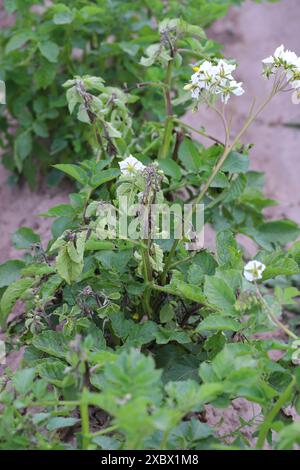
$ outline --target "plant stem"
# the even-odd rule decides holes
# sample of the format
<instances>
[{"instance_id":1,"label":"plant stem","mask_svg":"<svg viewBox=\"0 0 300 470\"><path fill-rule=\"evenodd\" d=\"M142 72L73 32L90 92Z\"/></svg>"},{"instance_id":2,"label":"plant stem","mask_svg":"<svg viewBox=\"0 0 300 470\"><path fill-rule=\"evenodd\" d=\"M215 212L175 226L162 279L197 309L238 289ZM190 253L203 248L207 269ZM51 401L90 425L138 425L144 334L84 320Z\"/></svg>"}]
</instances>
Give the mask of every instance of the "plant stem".
<instances>
[{"instance_id":1,"label":"plant stem","mask_svg":"<svg viewBox=\"0 0 300 470\"><path fill-rule=\"evenodd\" d=\"M80 405L80 402L78 401L67 401L54 400L50 401L44 401L32 402L32 406L36 407L59 406L63 406L76 407Z\"/></svg>"},{"instance_id":2,"label":"plant stem","mask_svg":"<svg viewBox=\"0 0 300 470\"><path fill-rule=\"evenodd\" d=\"M284 325L274 314L272 310L268 304L263 297L257 285L256 284L256 288L257 294L263 304L267 310L268 311L268 315L271 321L274 323L290 337L295 340L296 340L300 339L293 332L289 330L289 328Z\"/></svg>"},{"instance_id":3,"label":"plant stem","mask_svg":"<svg viewBox=\"0 0 300 470\"><path fill-rule=\"evenodd\" d=\"M173 122L173 118L172 114L173 112L171 98L171 93L170 95L172 76L173 60L171 59L168 63L165 84L164 92L165 104L166 115L165 126L162 145L159 151L158 158L161 159L167 158L171 144L173 128L174 123Z\"/></svg>"},{"instance_id":4,"label":"plant stem","mask_svg":"<svg viewBox=\"0 0 300 470\"><path fill-rule=\"evenodd\" d=\"M170 90L171 92L172 73L173 65L173 61L171 58L168 63L166 76L165 83L166 85L164 89L165 104L166 110L166 115L171 117L173 113Z\"/></svg>"},{"instance_id":5,"label":"plant stem","mask_svg":"<svg viewBox=\"0 0 300 470\"><path fill-rule=\"evenodd\" d=\"M168 272L171 264L172 263L172 259L176 251L177 247L179 243L179 239L175 239L173 243L170 251L166 260L165 264L161 277L161 285L165 285L167 277Z\"/></svg>"},{"instance_id":6,"label":"plant stem","mask_svg":"<svg viewBox=\"0 0 300 470\"><path fill-rule=\"evenodd\" d=\"M104 435L108 433L110 433L118 429L116 425L111 425L113 426L110 426L94 433L91 433L90 436L91 439L95 437Z\"/></svg>"},{"instance_id":7,"label":"plant stem","mask_svg":"<svg viewBox=\"0 0 300 470\"><path fill-rule=\"evenodd\" d=\"M256 445L256 449L263 449L264 444L265 440L274 420L282 407L289 399L295 384L295 379L294 377L288 386L282 393L279 397L272 409L266 417L265 421L261 425Z\"/></svg>"},{"instance_id":8,"label":"plant stem","mask_svg":"<svg viewBox=\"0 0 300 470\"><path fill-rule=\"evenodd\" d=\"M188 124L178 119L175 119L174 121L179 124L179 125L196 133L211 140L216 143L223 146L225 144L218 139L208 134L200 129L199 130Z\"/></svg>"},{"instance_id":9,"label":"plant stem","mask_svg":"<svg viewBox=\"0 0 300 470\"><path fill-rule=\"evenodd\" d=\"M151 307L150 302L151 291L148 286L152 281L152 272L151 265L149 257L148 246L146 249L142 248L142 255L144 271L144 275L146 287L144 292L144 296L143 296L145 312L150 320L152 317L152 311Z\"/></svg>"},{"instance_id":10,"label":"plant stem","mask_svg":"<svg viewBox=\"0 0 300 470\"><path fill-rule=\"evenodd\" d=\"M82 398L80 404L81 425L82 435L82 446L83 450L87 450L89 445L90 437L89 422L88 403L85 399L85 390L83 390Z\"/></svg>"}]
</instances>

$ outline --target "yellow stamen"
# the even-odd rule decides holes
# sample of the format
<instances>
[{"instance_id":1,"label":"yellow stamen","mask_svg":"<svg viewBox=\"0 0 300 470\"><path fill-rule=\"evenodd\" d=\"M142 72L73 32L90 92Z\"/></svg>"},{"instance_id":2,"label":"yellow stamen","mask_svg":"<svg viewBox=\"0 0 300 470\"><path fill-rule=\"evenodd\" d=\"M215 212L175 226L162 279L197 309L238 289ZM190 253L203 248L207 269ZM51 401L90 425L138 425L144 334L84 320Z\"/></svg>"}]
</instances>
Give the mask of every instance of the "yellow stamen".
<instances>
[{"instance_id":1,"label":"yellow stamen","mask_svg":"<svg viewBox=\"0 0 300 470\"><path fill-rule=\"evenodd\" d=\"M193 66L193 71L196 72L200 71L200 67L196 66L194 68Z\"/></svg>"}]
</instances>

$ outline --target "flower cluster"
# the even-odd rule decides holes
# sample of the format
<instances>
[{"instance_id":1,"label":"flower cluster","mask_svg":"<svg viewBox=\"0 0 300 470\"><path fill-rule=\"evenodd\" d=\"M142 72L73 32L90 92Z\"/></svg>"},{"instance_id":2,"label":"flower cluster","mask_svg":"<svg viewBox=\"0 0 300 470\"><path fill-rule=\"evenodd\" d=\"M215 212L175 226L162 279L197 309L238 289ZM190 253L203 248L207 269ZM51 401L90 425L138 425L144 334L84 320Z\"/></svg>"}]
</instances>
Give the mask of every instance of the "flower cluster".
<instances>
[{"instance_id":1,"label":"flower cluster","mask_svg":"<svg viewBox=\"0 0 300 470\"><path fill-rule=\"evenodd\" d=\"M185 90L190 90L192 97L197 100L201 97L206 96L220 95L222 102L227 103L229 98L233 94L239 96L244 93L241 82L239 83L234 80L232 73L236 68L236 64L231 64L222 59L221 59L216 62L205 61L198 67L193 68L195 72L191 77L191 82L184 87Z\"/></svg>"},{"instance_id":2,"label":"flower cluster","mask_svg":"<svg viewBox=\"0 0 300 470\"><path fill-rule=\"evenodd\" d=\"M133 176L137 174L138 173L140 173L146 168L141 162L131 155L124 160L118 163L122 174L125 176Z\"/></svg>"},{"instance_id":3,"label":"flower cluster","mask_svg":"<svg viewBox=\"0 0 300 470\"><path fill-rule=\"evenodd\" d=\"M260 279L262 279L262 274L266 267L264 264L259 261L255 260L254 260L247 263L244 268L244 276L247 280L251 282L256 281Z\"/></svg>"},{"instance_id":4,"label":"flower cluster","mask_svg":"<svg viewBox=\"0 0 300 470\"><path fill-rule=\"evenodd\" d=\"M263 70L263 74L268 78L273 74L274 74L280 69L285 72L285 78L292 88L296 90L300 93L300 58L292 51L284 49L284 45L280 45L275 51L273 55L266 58L262 60L264 69Z\"/></svg>"}]
</instances>

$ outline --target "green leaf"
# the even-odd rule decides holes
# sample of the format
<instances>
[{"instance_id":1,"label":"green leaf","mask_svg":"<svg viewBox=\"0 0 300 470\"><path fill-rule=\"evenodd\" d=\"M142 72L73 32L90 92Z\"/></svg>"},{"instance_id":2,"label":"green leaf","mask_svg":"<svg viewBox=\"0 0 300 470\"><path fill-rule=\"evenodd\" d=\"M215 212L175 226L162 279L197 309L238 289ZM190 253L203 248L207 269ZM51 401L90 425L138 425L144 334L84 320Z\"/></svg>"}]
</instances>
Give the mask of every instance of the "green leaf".
<instances>
[{"instance_id":1,"label":"green leaf","mask_svg":"<svg viewBox=\"0 0 300 470\"><path fill-rule=\"evenodd\" d=\"M36 135L40 137L45 138L49 137L49 132L46 123L39 121L35 121L33 125L33 129Z\"/></svg>"},{"instance_id":2,"label":"green leaf","mask_svg":"<svg viewBox=\"0 0 300 470\"><path fill-rule=\"evenodd\" d=\"M55 6L55 10L57 10L53 17L53 20L54 24L58 25L69 24L73 22L74 16L73 12L66 5L60 4Z\"/></svg>"},{"instance_id":3,"label":"green leaf","mask_svg":"<svg viewBox=\"0 0 300 470\"><path fill-rule=\"evenodd\" d=\"M159 350L156 354L156 359L157 367L163 369L163 380L166 384L169 380L178 381L190 379L199 380L198 373L199 366L202 360L200 356L190 354L186 354L186 349L177 344L170 343L164 346L161 346Z\"/></svg>"},{"instance_id":4,"label":"green leaf","mask_svg":"<svg viewBox=\"0 0 300 470\"><path fill-rule=\"evenodd\" d=\"M32 150L32 136L31 132L27 131L25 131L20 134L17 137L15 141L15 147L17 155L20 159L22 161L26 159L30 154Z\"/></svg>"},{"instance_id":5,"label":"green leaf","mask_svg":"<svg viewBox=\"0 0 300 470\"><path fill-rule=\"evenodd\" d=\"M72 206L68 204L60 204L56 206L51 208L46 212L45 213L41 213L40 216L45 217L69 217L71 218L75 216L75 212Z\"/></svg>"},{"instance_id":6,"label":"green leaf","mask_svg":"<svg viewBox=\"0 0 300 470\"><path fill-rule=\"evenodd\" d=\"M27 289L31 287L35 279L29 278L23 278L16 281L9 286L5 291L1 299L0 304L0 325L4 326L5 321L11 310L16 301L27 291Z\"/></svg>"},{"instance_id":7,"label":"green leaf","mask_svg":"<svg viewBox=\"0 0 300 470\"><path fill-rule=\"evenodd\" d=\"M25 262L24 262L20 260L10 260L5 263L1 265L0 266L0 288L5 287L11 284L17 280L20 277L22 268L25 266Z\"/></svg>"},{"instance_id":8,"label":"green leaf","mask_svg":"<svg viewBox=\"0 0 300 470\"><path fill-rule=\"evenodd\" d=\"M167 303L161 308L160 313L160 322L163 323L168 323L173 319L175 314L173 306L169 303Z\"/></svg>"},{"instance_id":9,"label":"green leaf","mask_svg":"<svg viewBox=\"0 0 300 470\"><path fill-rule=\"evenodd\" d=\"M182 381L173 381L168 383L165 388L168 395L173 402L177 409L179 409L181 413L185 414L189 411L194 410L199 404L199 390L200 392L199 384L193 380L189 379Z\"/></svg>"},{"instance_id":10,"label":"green leaf","mask_svg":"<svg viewBox=\"0 0 300 470\"><path fill-rule=\"evenodd\" d=\"M83 268L83 261L77 262L71 259L70 253L68 249L68 245L64 245L60 250L56 258L56 266L58 274L69 284L77 280L81 273Z\"/></svg>"},{"instance_id":11,"label":"green leaf","mask_svg":"<svg viewBox=\"0 0 300 470\"><path fill-rule=\"evenodd\" d=\"M225 281L217 277L207 276L205 278L204 292L210 304L215 306L222 311L229 313L232 313L236 299L233 291L228 285Z\"/></svg>"},{"instance_id":12,"label":"green leaf","mask_svg":"<svg viewBox=\"0 0 300 470\"><path fill-rule=\"evenodd\" d=\"M300 272L298 264L290 257L286 256L282 256L281 258L273 260L266 264L266 268L263 274L263 280L271 279L276 277L280 275L284 276L288 276L297 274Z\"/></svg>"},{"instance_id":13,"label":"green leaf","mask_svg":"<svg viewBox=\"0 0 300 470\"><path fill-rule=\"evenodd\" d=\"M177 295L180 295L190 300L200 303L200 304L205 303L205 296L201 288L195 285L188 284L182 281L178 281L176 280L175 282L171 284L172 289L173 288L173 284Z\"/></svg>"},{"instance_id":14,"label":"green leaf","mask_svg":"<svg viewBox=\"0 0 300 470\"><path fill-rule=\"evenodd\" d=\"M32 38L32 33L31 31L27 31L25 32L21 32L14 35L10 38L5 48L5 53L7 54L23 46L28 40Z\"/></svg>"},{"instance_id":15,"label":"green leaf","mask_svg":"<svg viewBox=\"0 0 300 470\"><path fill-rule=\"evenodd\" d=\"M66 417L52 417L48 422L47 426L46 426L49 431L54 431L58 429L66 428L67 427L71 427L80 422L80 418Z\"/></svg>"},{"instance_id":16,"label":"green leaf","mask_svg":"<svg viewBox=\"0 0 300 470\"><path fill-rule=\"evenodd\" d=\"M43 360L43 362L37 366L38 371L39 375L49 383L54 385L57 387L65 388L66 386L71 384L74 380L71 374L66 374L65 371L66 367L66 363L59 360L57 360L50 358L52 359Z\"/></svg>"},{"instance_id":17,"label":"green leaf","mask_svg":"<svg viewBox=\"0 0 300 470\"><path fill-rule=\"evenodd\" d=\"M197 326L196 331L199 332L210 330L219 331L238 331L244 326L232 318L219 315L212 314L207 317Z\"/></svg>"},{"instance_id":18,"label":"green leaf","mask_svg":"<svg viewBox=\"0 0 300 470\"><path fill-rule=\"evenodd\" d=\"M39 350L44 352L52 356L59 358L65 359L67 354L69 350L69 342L64 336L62 332L57 332L48 330L50 331L45 331L34 337L32 341L33 346Z\"/></svg>"},{"instance_id":19,"label":"green leaf","mask_svg":"<svg viewBox=\"0 0 300 470\"><path fill-rule=\"evenodd\" d=\"M278 442L277 446L278 450L294 450L299 447L300 441L300 422L295 422L293 423L288 425L283 428L279 433L278 438Z\"/></svg>"},{"instance_id":20,"label":"green leaf","mask_svg":"<svg viewBox=\"0 0 300 470\"><path fill-rule=\"evenodd\" d=\"M238 245L230 230L224 230L217 233L216 243L217 251L217 258L219 265L233 268L242 268L243 264L241 251L238 247Z\"/></svg>"},{"instance_id":21,"label":"green leaf","mask_svg":"<svg viewBox=\"0 0 300 470\"><path fill-rule=\"evenodd\" d=\"M94 189L105 183L112 180L116 178L120 175L120 171L118 169L112 168L110 169L104 170L99 172L99 174L94 174L91 179L90 186Z\"/></svg>"},{"instance_id":22,"label":"green leaf","mask_svg":"<svg viewBox=\"0 0 300 470\"><path fill-rule=\"evenodd\" d=\"M116 336L122 339L122 341L128 345L138 347L143 345L149 343L154 340L157 329L156 323L150 321L143 323L136 324L132 319L126 319L122 312L118 311L119 312L113 312L108 315L111 321L112 328Z\"/></svg>"},{"instance_id":23,"label":"green leaf","mask_svg":"<svg viewBox=\"0 0 300 470\"><path fill-rule=\"evenodd\" d=\"M51 41L46 41L48 42L39 43L38 47L41 53L48 61L52 63L56 63L58 59L59 52L60 50L57 44Z\"/></svg>"},{"instance_id":24,"label":"green leaf","mask_svg":"<svg viewBox=\"0 0 300 470\"><path fill-rule=\"evenodd\" d=\"M235 201L241 196L243 192L246 187L246 176L242 174L240 174L234 179L232 181L228 189L224 195L224 202L228 203L234 201Z\"/></svg>"},{"instance_id":25,"label":"green leaf","mask_svg":"<svg viewBox=\"0 0 300 470\"><path fill-rule=\"evenodd\" d=\"M87 183L88 179L87 173L78 165L70 164L57 164L52 166L54 166L54 167L70 176L83 185Z\"/></svg>"},{"instance_id":26,"label":"green leaf","mask_svg":"<svg viewBox=\"0 0 300 470\"><path fill-rule=\"evenodd\" d=\"M31 391L33 386L33 382L35 377L35 369L33 368L24 368L26 369L19 370L14 374L13 379L13 384L17 392L23 395L25 395Z\"/></svg>"},{"instance_id":27,"label":"green leaf","mask_svg":"<svg viewBox=\"0 0 300 470\"><path fill-rule=\"evenodd\" d=\"M181 424L171 431L169 438L176 449L190 450L194 448L198 449L197 444L198 446L199 441L204 440L211 436L213 436L214 432L210 426L205 423L201 422L197 419L192 418L191 420L180 423Z\"/></svg>"},{"instance_id":28,"label":"green leaf","mask_svg":"<svg viewBox=\"0 0 300 470\"><path fill-rule=\"evenodd\" d=\"M279 220L268 222L263 223L258 226L254 229L248 228L248 227L243 230L244 234L249 234L256 242L264 248L268 250L272 249L274 244L284 245L294 240L298 237L300 232L299 227L294 221L288 220Z\"/></svg>"},{"instance_id":29,"label":"green leaf","mask_svg":"<svg viewBox=\"0 0 300 470\"><path fill-rule=\"evenodd\" d=\"M161 371L155 369L155 364L152 356L145 356L136 349L131 349L129 352L123 351L119 356L116 361L110 363L105 366L102 389L104 393L108 393L116 400L117 398L124 399L125 396L130 396L130 399L139 398L144 398L148 400L152 403L156 403L160 400L161 392L161 387L160 383Z\"/></svg>"},{"instance_id":30,"label":"green leaf","mask_svg":"<svg viewBox=\"0 0 300 470\"><path fill-rule=\"evenodd\" d=\"M16 11L17 7L17 0L4 0L4 6L6 10L9 14L13 14Z\"/></svg>"},{"instance_id":31,"label":"green leaf","mask_svg":"<svg viewBox=\"0 0 300 470\"><path fill-rule=\"evenodd\" d=\"M227 172L232 174L237 173L246 173L248 169L249 165L249 159L247 155L234 151L232 151L228 156L225 161L221 169L223 172Z\"/></svg>"},{"instance_id":32,"label":"green leaf","mask_svg":"<svg viewBox=\"0 0 300 470\"><path fill-rule=\"evenodd\" d=\"M165 158L167 159L160 159L159 161L159 165L166 175L178 180L181 178L181 170L179 165L173 160L169 158Z\"/></svg>"},{"instance_id":33,"label":"green leaf","mask_svg":"<svg viewBox=\"0 0 300 470\"><path fill-rule=\"evenodd\" d=\"M96 253L95 257L101 264L106 269L114 271L118 273L123 273L126 269L129 262L132 258L132 249L127 249L122 251L116 252L103 250L97 253Z\"/></svg>"},{"instance_id":34,"label":"green leaf","mask_svg":"<svg viewBox=\"0 0 300 470\"><path fill-rule=\"evenodd\" d=\"M174 330L168 329L161 327L160 326L157 332L156 331L155 337L158 345L159 344L166 344L172 341L174 341L180 344L184 344L192 342L190 337L185 331L181 330Z\"/></svg>"},{"instance_id":35,"label":"green leaf","mask_svg":"<svg viewBox=\"0 0 300 470\"><path fill-rule=\"evenodd\" d=\"M201 159L200 154L195 145L191 139L185 138L180 146L179 151L179 158L182 162L186 169L191 171L193 172L198 170L201 164Z\"/></svg>"},{"instance_id":36,"label":"green leaf","mask_svg":"<svg viewBox=\"0 0 300 470\"><path fill-rule=\"evenodd\" d=\"M222 332L224 331L218 331L208 336L204 343L203 347L204 347L205 351L207 351L209 360L213 359L223 348L226 343L226 335Z\"/></svg>"},{"instance_id":37,"label":"green leaf","mask_svg":"<svg viewBox=\"0 0 300 470\"><path fill-rule=\"evenodd\" d=\"M217 265L217 263L215 259L212 254L207 251L202 251L194 256L193 261L190 266L188 273L188 280L190 284L200 284L204 279L205 274L210 275L214 275Z\"/></svg>"},{"instance_id":38,"label":"green leaf","mask_svg":"<svg viewBox=\"0 0 300 470\"><path fill-rule=\"evenodd\" d=\"M16 231L12 238L13 244L16 249L29 249L33 244L40 243L40 236L34 232L31 228L26 227L22 227Z\"/></svg>"},{"instance_id":39,"label":"green leaf","mask_svg":"<svg viewBox=\"0 0 300 470\"><path fill-rule=\"evenodd\" d=\"M34 77L36 81L38 89L44 89L50 85L54 80L58 71L57 66L45 60L44 60L40 67L36 70L35 77Z\"/></svg>"},{"instance_id":40,"label":"green leaf","mask_svg":"<svg viewBox=\"0 0 300 470\"><path fill-rule=\"evenodd\" d=\"M136 56L137 52L139 51L140 45L132 42L126 41L128 42L123 41L121 42L119 42L119 47L127 54L133 57Z\"/></svg>"}]
</instances>

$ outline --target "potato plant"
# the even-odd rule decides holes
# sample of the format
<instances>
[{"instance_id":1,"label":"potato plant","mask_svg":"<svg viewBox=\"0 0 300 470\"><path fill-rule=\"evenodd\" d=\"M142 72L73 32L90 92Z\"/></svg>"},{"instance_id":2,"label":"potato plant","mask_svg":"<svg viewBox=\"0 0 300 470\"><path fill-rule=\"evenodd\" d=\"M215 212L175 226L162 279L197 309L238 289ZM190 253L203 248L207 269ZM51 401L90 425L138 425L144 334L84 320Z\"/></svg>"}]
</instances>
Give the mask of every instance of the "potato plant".
<instances>
[{"instance_id":1,"label":"potato plant","mask_svg":"<svg viewBox=\"0 0 300 470\"><path fill-rule=\"evenodd\" d=\"M280 47L268 58L263 60L263 73L270 83L269 94L261 104L254 101L237 135L232 135L226 109L228 99L242 100L243 84L235 82L236 63L217 56L202 54L203 30L180 19L163 19L153 42L139 61L147 71L147 79L125 88L103 77L76 73L63 83L75 134L79 125L86 137L84 146L92 155L77 162L56 164L55 169L72 178L76 186L68 203L51 208L42 216L53 218L52 237L47 244L27 226L19 229L13 237L14 246L26 252L22 259L9 261L0 266L1 319L7 357L14 351L24 351L17 373L3 367L1 387L0 449L190 449L248 449L253 448L292 449L299 441L299 424L290 420L285 410L289 404L299 411L300 353L296 318L300 260L299 227L291 220L266 220L263 209L276 203L263 195L263 175L248 169L250 148L241 142L244 132L277 94L292 90L299 94L299 60L295 54ZM205 418L207 404L223 410L238 396L258 405L258 414L227 436L220 436ZM200 126L195 130L179 118L184 111L206 105L213 109L224 125L224 135L214 136ZM164 236L163 220L154 218L152 207L156 204L184 206L191 202L187 229L181 237L172 236L178 227L177 217L170 217L171 235ZM214 251L200 245L195 230L195 204L204 204L204 223L212 226L217 234ZM145 98L139 90L155 90L155 100L162 100L154 109L165 109L162 117L143 119ZM116 230L111 214L124 215L123 196L132 210L127 220L128 237ZM237 240L239 233L254 241L258 250L253 260L246 259L245 250ZM209 137L212 143L207 149L191 136L191 132ZM182 77L186 55L192 64L184 87ZM243 430L251 424L256 428L252 440L247 438ZM280 359L273 361L271 352L280 350Z\"/></svg>"},{"instance_id":2,"label":"potato plant","mask_svg":"<svg viewBox=\"0 0 300 470\"><path fill-rule=\"evenodd\" d=\"M109 83L129 89L137 83L163 80L164 75L161 67L144 68L139 65L139 60L144 50L160 39L155 25L164 18L177 16L203 27L226 13L228 6L241 4L243 0L172 0L165 2L158 0L99 0L91 2L84 0L75 0L71 2L26 0L5 0L4 5L13 22L11 28L0 28L0 78L7 82L7 106L0 109L1 145L5 150L2 160L5 166L11 173L11 184L25 178L32 188L37 188L40 173L48 173L48 185L55 185L60 183L60 173L51 167L52 163L87 159L90 155L84 126L78 124L75 128L67 112L65 96L61 94L61 85L68 77L78 74L100 75ZM136 116L140 113L140 123L143 118L159 121L163 115L163 105L155 89L142 87L139 92L140 101L134 110ZM200 57L209 56L219 50L218 45L202 36L194 45L194 53ZM184 65L177 70L177 80L184 82ZM185 50L186 43L179 45ZM183 61L188 64L190 57Z\"/></svg>"}]
</instances>

